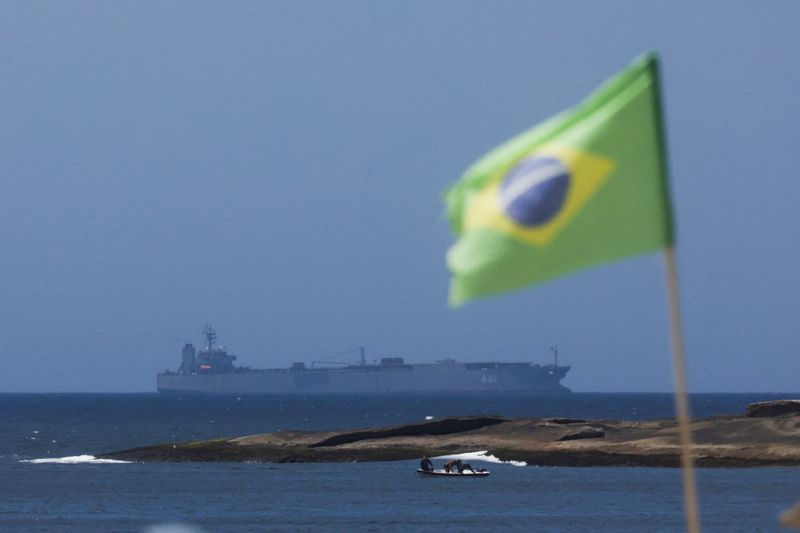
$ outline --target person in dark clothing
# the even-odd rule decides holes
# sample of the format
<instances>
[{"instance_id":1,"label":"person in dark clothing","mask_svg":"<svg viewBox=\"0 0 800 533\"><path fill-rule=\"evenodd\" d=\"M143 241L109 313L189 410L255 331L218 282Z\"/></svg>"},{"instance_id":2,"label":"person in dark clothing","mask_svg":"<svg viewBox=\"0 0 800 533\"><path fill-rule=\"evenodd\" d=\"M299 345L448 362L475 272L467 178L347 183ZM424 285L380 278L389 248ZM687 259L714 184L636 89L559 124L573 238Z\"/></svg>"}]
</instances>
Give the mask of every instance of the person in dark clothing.
<instances>
[{"instance_id":1,"label":"person in dark clothing","mask_svg":"<svg viewBox=\"0 0 800 533\"><path fill-rule=\"evenodd\" d=\"M472 466L468 463L463 463L458 465L459 473L464 473L464 471L468 470L473 473L475 473L475 471Z\"/></svg>"},{"instance_id":2,"label":"person in dark clothing","mask_svg":"<svg viewBox=\"0 0 800 533\"><path fill-rule=\"evenodd\" d=\"M432 462L429 458L425 457L423 457L420 463L420 469L427 472L432 472L434 469Z\"/></svg>"},{"instance_id":3,"label":"person in dark clothing","mask_svg":"<svg viewBox=\"0 0 800 533\"><path fill-rule=\"evenodd\" d=\"M457 469L458 467L459 461L457 460L450 460L444 464L444 469L446 473L450 473L453 469Z\"/></svg>"}]
</instances>

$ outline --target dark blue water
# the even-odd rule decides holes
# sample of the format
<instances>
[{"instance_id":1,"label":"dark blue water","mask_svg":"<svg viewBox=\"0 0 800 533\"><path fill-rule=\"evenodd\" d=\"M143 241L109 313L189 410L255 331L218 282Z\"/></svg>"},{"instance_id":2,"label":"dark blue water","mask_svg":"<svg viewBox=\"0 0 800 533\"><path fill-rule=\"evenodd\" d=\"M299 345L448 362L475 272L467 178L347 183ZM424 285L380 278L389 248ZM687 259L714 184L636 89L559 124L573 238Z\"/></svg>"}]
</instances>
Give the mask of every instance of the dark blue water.
<instances>
[{"instance_id":1,"label":"dark blue water","mask_svg":"<svg viewBox=\"0 0 800 533\"><path fill-rule=\"evenodd\" d=\"M0 531L144 531L155 525L182 523L205 531L336 530L383 531L403 530L506 531L680 531L683 526L679 470L668 469L618 468L546 468L488 464L493 476L486 479L417 479L414 475L415 462L344 464L36 464L20 461L99 453L154 443L250 434L285 429L331 429L390 425L449 415L496 414L510 417L653 418L673 416L672 396L659 394L604 394L465 396L211 397L188 396L76 394L72 395L0 395ZM791 468L701 470L697 473L705 531L780 531L777 515L800 499L800 470ZM750 402L798 396L794 394L712 394L692 396L694 416L741 413Z\"/></svg>"}]
</instances>

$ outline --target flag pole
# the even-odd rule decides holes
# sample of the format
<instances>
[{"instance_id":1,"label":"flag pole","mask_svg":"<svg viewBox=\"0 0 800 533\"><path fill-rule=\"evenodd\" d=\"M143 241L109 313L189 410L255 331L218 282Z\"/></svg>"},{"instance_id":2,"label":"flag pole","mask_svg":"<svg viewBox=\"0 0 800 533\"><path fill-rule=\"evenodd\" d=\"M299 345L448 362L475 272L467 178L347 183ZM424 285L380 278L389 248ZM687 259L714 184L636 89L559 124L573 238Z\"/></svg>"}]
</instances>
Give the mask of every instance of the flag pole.
<instances>
[{"instance_id":1,"label":"flag pole","mask_svg":"<svg viewBox=\"0 0 800 533\"><path fill-rule=\"evenodd\" d=\"M680 441L684 510L688 533L700 533L698 502L693 464L692 444L685 364L681 326L677 270L675 252L673 245L664 250L669 308L670 332L672 352L673 370L675 385L675 403Z\"/></svg>"}]
</instances>

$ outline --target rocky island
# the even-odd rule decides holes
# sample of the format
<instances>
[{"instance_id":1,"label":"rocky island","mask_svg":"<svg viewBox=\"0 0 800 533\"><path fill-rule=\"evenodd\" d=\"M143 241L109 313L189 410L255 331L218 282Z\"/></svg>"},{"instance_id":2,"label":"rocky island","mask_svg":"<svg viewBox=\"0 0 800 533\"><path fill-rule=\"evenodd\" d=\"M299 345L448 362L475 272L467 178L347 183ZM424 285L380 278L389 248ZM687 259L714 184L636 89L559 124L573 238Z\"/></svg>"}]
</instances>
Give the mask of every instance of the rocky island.
<instances>
[{"instance_id":1,"label":"rocky island","mask_svg":"<svg viewBox=\"0 0 800 533\"><path fill-rule=\"evenodd\" d=\"M323 432L285 431L240 437L181 443L167 443L102 454L100 458L149 462L203 461L298 462L356 462L405 460L485 450L501 460L523 461L530 465L553 466L631 466L676 467L680 464L677 423L672 419L630 421L545 418L535 419L509 419L497 416L443 418L395 427ZM743 416L718 416L692 421L693 451L697 467L800 466L800 399L752 404Z\"/></svg>"}]
</instances>

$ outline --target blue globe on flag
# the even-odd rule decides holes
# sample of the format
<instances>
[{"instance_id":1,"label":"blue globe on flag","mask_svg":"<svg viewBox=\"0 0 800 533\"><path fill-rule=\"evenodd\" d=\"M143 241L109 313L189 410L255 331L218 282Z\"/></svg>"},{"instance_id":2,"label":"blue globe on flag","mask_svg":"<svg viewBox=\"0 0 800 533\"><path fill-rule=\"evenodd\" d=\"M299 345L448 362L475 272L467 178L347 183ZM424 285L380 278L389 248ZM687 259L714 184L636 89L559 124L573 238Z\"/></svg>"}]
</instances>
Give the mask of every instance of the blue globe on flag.
<instances>
[{"instance_id":1,"label":"blue globe on flag","mask_svg":"<svg viewBox=\"0 0 800 533\"><path fill-rule=\"evenodd\" d=\"M564 206L570 184L570 176L568 168L559 160L553 157L533 156L521 160L511 169L505 177L499 191L500 203L506 215L519 225L531 228L544 225L553 219Z\"/></svg>"}]
</instances>

